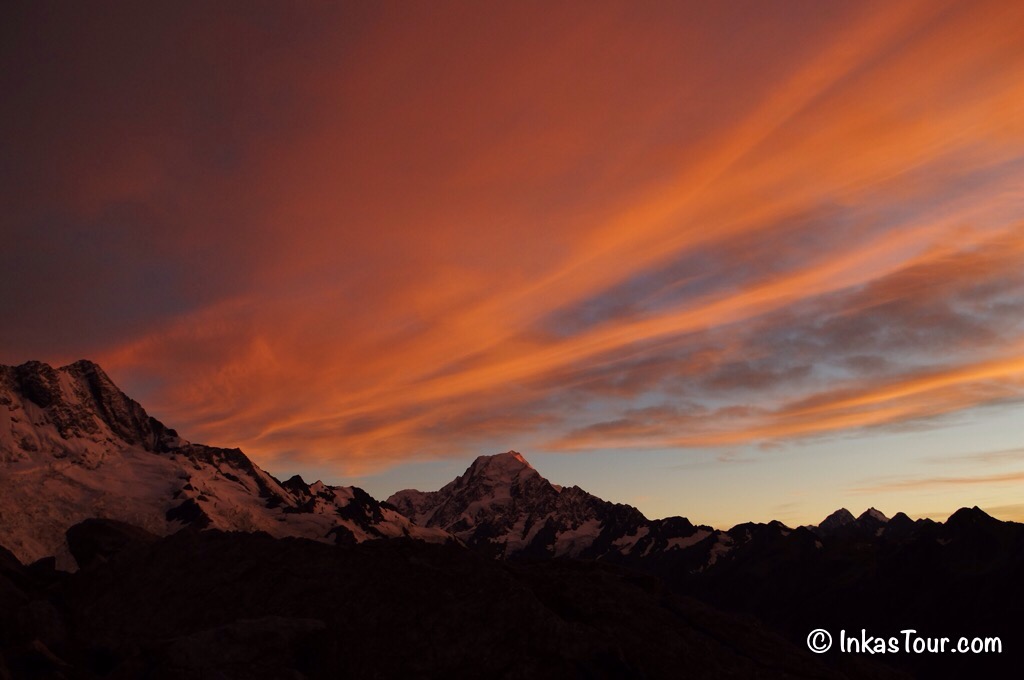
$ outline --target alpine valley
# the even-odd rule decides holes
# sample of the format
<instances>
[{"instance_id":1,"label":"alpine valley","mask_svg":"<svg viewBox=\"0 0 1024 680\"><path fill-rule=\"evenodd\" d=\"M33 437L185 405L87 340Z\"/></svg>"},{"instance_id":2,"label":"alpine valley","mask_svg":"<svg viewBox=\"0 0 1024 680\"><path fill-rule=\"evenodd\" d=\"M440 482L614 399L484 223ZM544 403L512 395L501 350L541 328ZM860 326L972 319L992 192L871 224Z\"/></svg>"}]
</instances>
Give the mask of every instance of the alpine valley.
<instances>
[{"instance_id":1,"label":"alpine valley","mask_svg":"<svg viewBox=\"0 0 1024 680\"><path fill-rule=\"evenodd\" d=\"M240 451L191 443L151 416L92 362L80 361L58 369L36 361L0 370L0 678L215 678L344 677L672 678L681 677L791 678L936 677L984 668L996 673L1020 663L1024 640L1024 525L996 520L978 508L963 508L943 523L868 509L857 517L842 508L815 526L749 523L722 530L674 517L650 520L634 507L600 499L577 487L552 485L517 452L478 457L463 474L437 491L403 490L380 502L359 488L272 477ZM804 639L815 628L892 636L909 627L934 636L1001 636L1002 652L967 658L924 654L810 654Z\"/></svg>"}]
</instances>

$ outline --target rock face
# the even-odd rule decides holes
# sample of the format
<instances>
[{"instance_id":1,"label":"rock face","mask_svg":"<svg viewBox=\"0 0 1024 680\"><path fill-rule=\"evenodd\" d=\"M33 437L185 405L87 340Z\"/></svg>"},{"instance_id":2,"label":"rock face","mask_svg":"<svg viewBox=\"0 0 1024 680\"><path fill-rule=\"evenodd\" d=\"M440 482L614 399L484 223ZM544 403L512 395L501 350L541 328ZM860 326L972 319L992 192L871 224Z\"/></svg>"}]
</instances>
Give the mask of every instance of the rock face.
<instances>
[{"instance_id":1,"label":"rock face","mask_svg":"<svg viewBox=\"0 0 1024 680\"><path fill-rule=\"evenodd\" d=\"M153 452L168 451L183 444L175 432L149 416L139 404L122 393L97 364L84 360L57 369L35 360L15 367L0 366L0 461L15 462L31 458L31 454L42 451L85 463L98 462L105 450L130 446Z\"/></svg>"},{"instance_id":2,"label":"rock face","mask_svg":"<svg viewBox=\"0 0 1024 680\"><path fill-rule=\"evenodd\" d=\"M25 563L55 555L61 568L72 569L76 566L65 541L65 532L73 525L93 517L127 522L155 535L165 535L186 527L266 532L273 536L301 536L328 542L358 542L381 537L408 536L437 541L450 540L442 531L421 528L357 488L307 484L297 477L284 485L249 460L242 451L190 443L146 413L143 407L120 391L98 365L85 360L58 369L39 362L0 367L0 543Z\"/></svg>"},{"instance_id":3,"label":"rock face","mask_svg":"<svg viewBox=\"0 0 1024 680\"><path fill-rule=\"evenodd\" d=\"M628 505L609 503L575 486L561 488L544 479L518 452L510 452L477 458L465 473L435 492L403 490L390 497L387 502L420 525L446 530L472 547L497 557L620 557L686 549L697 546L705 564L731 545L728 535L705 526L695 526L684 518L676 517L660 520L649 520L638 510Z\"/></svg>"},{"instance_id":4,"label":"rock face","mask_svg":"<svg viewBox=\"0 0 1024 680\"><path fill-rule=\"evenodd\" d=\"M90 519L71 527L67 532L67 543L71 553L81 568L86 568L106 562L133 545L153 543L158 539L156 535L127 523L106 519Z\"/></svg>"}]
</instances>

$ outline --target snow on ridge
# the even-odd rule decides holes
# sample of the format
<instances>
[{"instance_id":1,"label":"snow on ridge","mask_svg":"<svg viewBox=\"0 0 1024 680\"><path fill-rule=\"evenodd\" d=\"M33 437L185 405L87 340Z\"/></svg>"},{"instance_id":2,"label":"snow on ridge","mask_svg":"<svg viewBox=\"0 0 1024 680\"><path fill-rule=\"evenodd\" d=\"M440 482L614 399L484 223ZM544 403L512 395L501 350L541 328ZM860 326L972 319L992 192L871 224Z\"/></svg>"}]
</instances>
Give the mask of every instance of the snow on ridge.
<instances>
[{"instance_id":1,"label":"snow on ridge","mask_svg":"<svg viewBox=\"0 0 1024 680\"><path fill-rule=\"evenodd\" d=\"M498 485L504 485L512 482L517 478L525 474L536 473L535 469L517 452L512 451L501 454L478 456L463 477L464 483L471 480L482 479Z\"/></svg>"},{"instance_id":2,"label":"snow on ridge","mask_svg":"<svg viewBox=\"0 0 1024 680\"><path fill-rule=\"evenodd\" d=\"M870 518L883 523L887 523L890 520L883 513L873 507L872 507L864 511L858 519Z\"/></svg>"},{"instance_id":3,"label":"snow on ridge","mask_svg":"<svg viewBox=\"0 0 1024 680\"><path fill-rule=\"evenodd\" d=\"M719 558L723 556L732 550L734 546L734 540L727 534L722 533L718 535L716 544L712 546L709 554L709 558L706 566L709 567L715 564Z\"/></svg>"},{"instance_id":4,"label":"snow on ridge","mask_svg":"<svg viewBox=\"0 0 1024 680\"><path fill-rule=\"evenodd\" d=\"M680 550L695 545L711 535L712 531L705 529L697 529L694 533L686 537L678 537L668 538L665 550Z\"/></svg>"},{"instance_id":5,"label":"snow on ridge","mask_svg":"<svg viewBox=\"0 0 1024 680\"><path fill-rule=\"evenodd\" d=\"M612 541L612 545L624 555L629 554L636 545L639 540L647 536L650 532L650 528L645 526L641 526L632 534L622 536Z\"/></svg>"},{"instance_id":6,"label":"snow on ridge","mask_svg":"<svg viewBox=\"0 0 1024 680\"><path fill-rule=\"evenodd\" d=\"M602 523L598 518L587 520L573 529L560 532L556 535L554 550L555 556L576 556L594 542L601 533Z\"/></svg>"}]
</instances>

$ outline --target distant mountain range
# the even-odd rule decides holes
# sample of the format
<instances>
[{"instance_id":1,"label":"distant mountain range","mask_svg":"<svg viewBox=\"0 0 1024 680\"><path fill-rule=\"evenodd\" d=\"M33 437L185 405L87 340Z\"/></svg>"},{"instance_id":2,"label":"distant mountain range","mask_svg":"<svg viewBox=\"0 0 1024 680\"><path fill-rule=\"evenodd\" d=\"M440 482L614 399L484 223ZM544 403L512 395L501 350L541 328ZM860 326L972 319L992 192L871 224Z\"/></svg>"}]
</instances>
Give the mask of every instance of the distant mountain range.
<instances>
[{"instance_id":1,"label":"distant mountain range","mask_svg":"<svg viewBox=\"0 0 1024 680\"><path fill-rule=\"evenodd\" d=\"M147 413L143 407L119 390L99 366L84 360L57 369L40 362L0 367L0 476L4 492L0 500L0 542L26 563L54 555L62 566L71 568L64 538L68 527L95 516L127 522L162 536L187 526L235 531L263 531L275 537L300 537L329 542L359 542L376 538L407 536L433 542L455 539L494 557L644 557L674 551L701 553L694 569L710 568L749 534L696 526L683 517L650 520L632 506L607 502L575 486L561 488L542 477L518 452L478 457L464 474L436 492L399 491L382 504L358 487L306 483L299 475L282 482L262 470L241 451L190 443ZM873 508L856 519L844 508L809 530L820 536L837 532L885 531L888 520ZM893 520L903 527L911 520L901 513ZM772 522L775 531L788 532L788 527Z\"/></svg>"},{"instance_id":2,"label":"distant mountain range","mask_svg":"<svg viewBox=\"0 0 1024 680\"><path fill-rule=\"evenodd\" d=\"M437 491L402 490L381 503L359 488L274 479L240 451L188 443L118 389L97 364L81 361L57 369L39 362L0 367L0 547L0 604L18 617L0 620L0 634L35 631L21 646L0 647L0 679L4 676L4 655L30 667L48 654L103 678L89 655L101 648L111 657L111 669L149 668L136 650L114 649L112 639L98 640L80 612L106 609L128 622L139 617L115 597L145 599L151 595L129 590L151 586L187 609L189 596L152 583L178 562L199 593L234 588L188 566L243 571L260 597L277 602L266 590L276 588L302 599L303 586L262 572L306 573L307 564L318 565L303 578L329 579L306 594L334 602L350 597L366 620L386 615L329 574L340 569L367 588L407 591L403 578L468 603L515 592L539 604L508 615L525 626L533 615L557 628L569 621L604 626L600 645L572 626L559 633L578 653L564 675L530 672L516 677L669 677L674 667L639 639L616 648L624 624L688 649L711 648L721 663L676 662L705 678L725 668L736 677L886 677L906 671L934 676L955 667L973 671L970 660L929 657L876 660L834 656L825 664L801 651L802 639L811 628L870 627L889 634L895 626L932 627L936 633L1007 635L1012 659L1024 648L1024 526L994 519L976 507L961 509L943 523L868 510L857 516L841 508L815 526L791 528L779 522L740 524L726 531L693 524L683 517L650 520L634 507L605 501L577 487L552 485L516 451L477 458L463 474ZM221 671L222 657L208 637L282 636L289 660L304 632L348 625L314 607L280 605L300 618L251 624L252 617L278 616L277 609L241 607L218 600L220 613L197 628L183 619L169 628L154 620L137 620L141 646L184 634L180 643ZM60 620L80 637L49 640L45 621L19 629L24 616ZM331 652L309 667L316 678L346 655L333 637ZM658 621L660 606L674 612L658 633L626 611L642 612ZM408 591L408 615L422 616L433 594ZM431 668L457 668L461 653L482 672L489 662L464 650ZM411 620L398 624L408 645L427 654ZM771 643L770 634L732 617L752 615L783 636ZM253 669L270 661L251 660L223 677L254 677ZM446 622L441 628L468 640L479 634ZM589 604L604 588L610 593L600 613ZM489 624L485 616L475 623L511 635L506 622ZM296 670L303 663L277 660L267 668ZM638 589L630 573L655 580ZM115 637L137 634L113 627L103 634ZM477 585L472 593L461 591L460 580ZM411 565L396 572L389 559ZM338 566L349 558L361 566Z\"/></svg>"}]
</instances>

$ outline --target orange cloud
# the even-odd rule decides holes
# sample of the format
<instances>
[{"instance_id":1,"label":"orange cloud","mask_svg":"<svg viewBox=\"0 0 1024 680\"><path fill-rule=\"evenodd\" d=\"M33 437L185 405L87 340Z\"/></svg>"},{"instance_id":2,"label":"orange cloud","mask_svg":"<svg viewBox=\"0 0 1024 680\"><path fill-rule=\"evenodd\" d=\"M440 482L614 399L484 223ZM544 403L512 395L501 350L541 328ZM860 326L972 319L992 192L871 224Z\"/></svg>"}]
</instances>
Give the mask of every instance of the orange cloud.
<instances>
[{"instance_id":1,"label":"orange cloud","mask_svg":"<svg viewBox=\"0 0 1024 680\"><path fill-rule=\"evenodd\" d=\"M231 10L189 10L189 22L133 13L134 38L88 18L61 55L82 65L83 92L69 91L83 121L69 118L60 88L28 93L14 141L43 119L69 143L17 148L11 159L43 154L8 190L19 230L67 244L68 222L80 233L108 230L113 206L136 206L110 243L130 240L136 219L157 224L126 257L111 246L90 254L86 273L111 271L125 257L144 259L137 272L104 286L63 264L81 261L81 249L34 240L18 262L0 262L30 278L31 303L7 301L0 347L9 356L45 340L58 359L92 355L186 437L244 447L262 460L289 454L365 472L411 457L445 455L499 436L570 448L731 445L917 421L1019 396L1022 329L1010 323L1023 257L1024 172L1024 9L1011 3L888 2L818 7L590 4L586 14L567 6L269 9L239 19ZM169 63L159 45L180 44L186 26L199 28L180 62ZM130 295L148 274L163 276L150 308ZM61 305L91 312L60 327L50 310ZM107 109L86 93L110 93ZM47 83L54 77L41 62L33 66ZM26 38L25 60L42 49ZM94 328L86 343L73 329Z\"/></svg>"}]
</instances>

